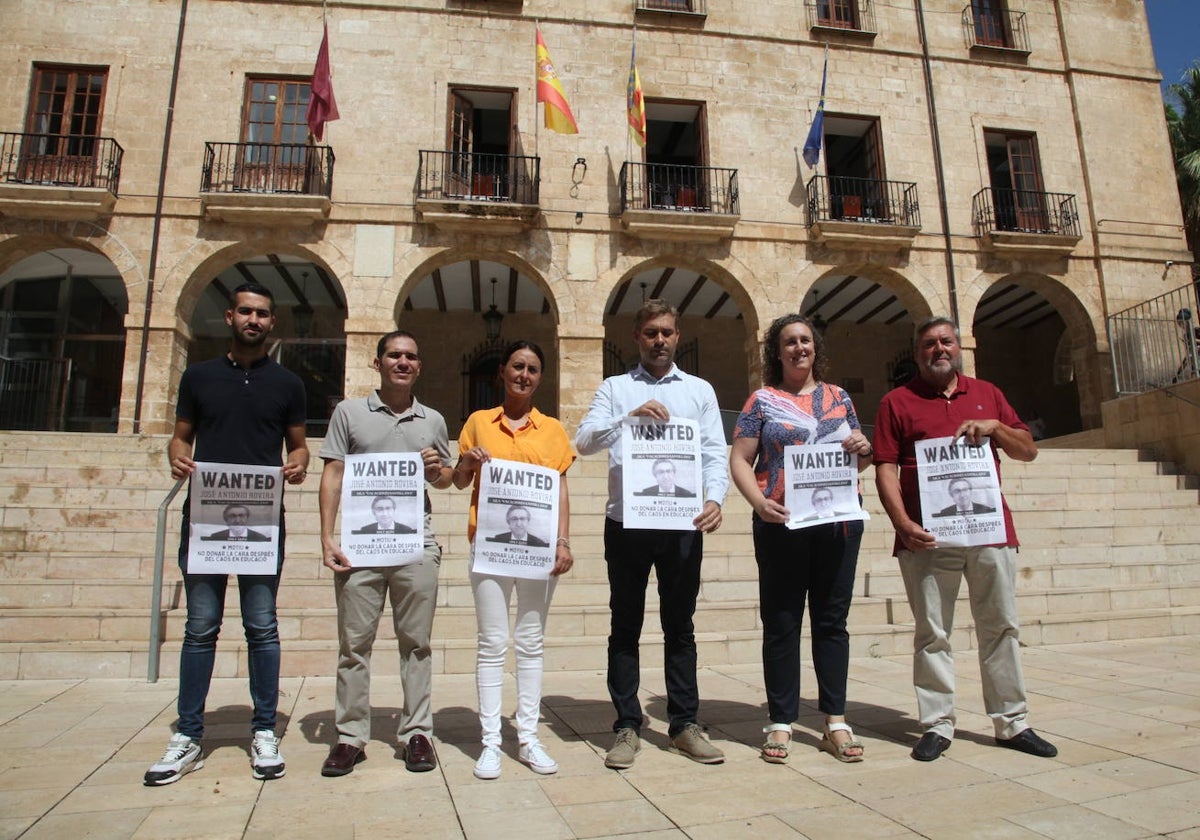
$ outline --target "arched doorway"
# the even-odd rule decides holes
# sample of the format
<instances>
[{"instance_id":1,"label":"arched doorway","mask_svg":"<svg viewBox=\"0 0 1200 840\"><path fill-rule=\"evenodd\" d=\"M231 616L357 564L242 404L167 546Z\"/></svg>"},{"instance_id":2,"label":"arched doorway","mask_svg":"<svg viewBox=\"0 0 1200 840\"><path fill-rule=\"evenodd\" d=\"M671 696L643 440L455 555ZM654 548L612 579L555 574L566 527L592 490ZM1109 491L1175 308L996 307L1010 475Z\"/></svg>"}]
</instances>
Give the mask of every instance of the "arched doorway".
<instances>
[{"instance_id":1,"label":"arched doorway","mask_svg":"<svg viewBox=\"0 0 1200 840\"><path fill-rule=\"evenodd\" d=\"M658 262L638 269L615 288L605 309L604 374L610 376L636 366L640 360L633 341L634 315L646 299L659 298L668 301L680 311L680 340L675 361L680 369L707 380L714 388L728 434L749 394L751 362L747 349L750 330L733 291L726 285L735 282L726 277L717 279L716 272L707 272L699 265L662 264Z\"/></svg>"},{"instance_id":2,"label":"arched doorway","mask_svg":"<svg viewBox=\"0 0 1200 840\"><path fill-rule=\"evenodd\" d=\"M502 397L496 377L501 351L513 340L527 340L540 344L548 360L534 402L540 411L557 416L558 404L559 366L556 351L558 321L547 293L539 279L504 261L506 257L498 254L491 258L455 259L448 254L443 264L423 269L399 304L396 320L398 327L416 334L422 357L422 375L417 387L418 398L444 414L452 437L456 436L462 423L472 411L498 405Z\"/></svg>"},{"instance_id":3,"label":"arched doorway","mask_svg":"<svg viewBox=\"0 0 1200 840\"><path fill-rule=\"evenodd\" d=\"M343 398L345 370L345 334L346 302L342 287L326 268L306 258L279 253L267 253L236 262L218 273L204 288L190 319L191 337L188 348L188 361L193 362L215 357L228 351L230 331L224 319L233 290L247 282L257 283L271 290L276 303L276 326L269 340L268 351L273 359L299 376L304 383L308 400L308 435L324 436L334 406Z\"/></svg>"},{"instance_id":4,"label":"arched doorway","mask_svg":"<svg viewBox=\"0 0 1200 840\"><path fill-rule=\"evenodd\" d=\"M129 308L124 281L114 265L103 255L83 249L64 248L47 250L22 260L0 275L0 428L46 431L116 432L122 383L125 346L124 318Z\"/></svg>"},{"instance_id":5,"label":"arched doorway","mask_svg":"<svg viewBox=\"0 0 1200 840\"><path fill-rule=\"evenodd\" d=\"M994 283L983 294L976 309L973 326L976 348L976 370L979 377L990 381L1000 387L1021 418L1042 428L1038 435L1050 437L1074 433L1082 429L1080 390L1076 372L1083 369L1092 344L1081 328L1070 330L1058 308L1044 294L1048 281L1009 277Z\"/></svg>"}]
</instances>

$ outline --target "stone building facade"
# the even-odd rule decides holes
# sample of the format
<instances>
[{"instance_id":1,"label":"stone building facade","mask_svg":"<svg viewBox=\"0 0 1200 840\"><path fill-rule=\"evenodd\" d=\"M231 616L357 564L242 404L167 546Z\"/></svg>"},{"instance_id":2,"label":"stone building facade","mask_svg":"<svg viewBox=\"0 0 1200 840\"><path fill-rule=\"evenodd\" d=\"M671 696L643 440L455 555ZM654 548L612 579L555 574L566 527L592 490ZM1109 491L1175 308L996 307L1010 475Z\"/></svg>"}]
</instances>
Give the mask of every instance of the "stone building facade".
<instances>
[{"instance_id":1,"label":"stone building facade","mask_svg":"<svg viewBox=\"0 0 1200 840\"><path fill-rule=\"evenodd\" d=\"M949 313L961 324L969 369L1000 383L1023 415L1041 414L1051 435L1096 427L1112 388L1106 317L1189 280L1188 261L1145 10L1139 0L395 0L326 5L338 119L315 146L305 147L303 108L322 30L322 4L293 0L6 0L0 71L0 347L8 377L0 401L6 427L156 433L170 431L178 379L186 364L223 348L222 295L248 277L269 284L279 300L279 357L306 377L316 435L335 400L371 387L374 340L399 325L418 333L426 362L420 394L453 422L491 397L497 343L532 337L551 352L542 405L574 426L603 375L632 361L631 314L642 298L660 294L683 308L684 364L715 383L723 410L736 411L759 378L758 340L773 317L802 309L826 323L834 379L847 386L868 423L880 396L905 373L912 324L931 314ZM534 26L539 24L581 130L577 136L546 131L535 99ZM631 142L625 106L633 39L650 125L645 149ZM822 159L810 168L801 157L828 58ZM503 317L493 338L482 316L493 306Z\"/></svg>"}]
</instances>

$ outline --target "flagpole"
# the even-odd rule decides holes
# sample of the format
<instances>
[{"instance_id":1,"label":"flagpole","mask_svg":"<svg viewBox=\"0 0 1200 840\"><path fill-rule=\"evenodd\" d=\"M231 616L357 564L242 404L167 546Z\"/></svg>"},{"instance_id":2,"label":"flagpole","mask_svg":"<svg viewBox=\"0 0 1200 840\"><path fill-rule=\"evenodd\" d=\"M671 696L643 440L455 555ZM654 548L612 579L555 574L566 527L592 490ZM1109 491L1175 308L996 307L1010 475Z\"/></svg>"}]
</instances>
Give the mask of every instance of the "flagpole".
<instances>
[{"instance_id":1,"label":"flagpole","mask_svg":"<svg viewBox=\"0 0 1200 840\"><path fill-rule=\"evenodd\" d=\"M540 29L540 20L535 17L535 77L534 92L535 114L535 157L539 155L540 132L540 123L544 118L545 108L548 106L544 103L538 103L538 70L536 57L537 53L537 36Z\"/></svg>"}]
</instances>

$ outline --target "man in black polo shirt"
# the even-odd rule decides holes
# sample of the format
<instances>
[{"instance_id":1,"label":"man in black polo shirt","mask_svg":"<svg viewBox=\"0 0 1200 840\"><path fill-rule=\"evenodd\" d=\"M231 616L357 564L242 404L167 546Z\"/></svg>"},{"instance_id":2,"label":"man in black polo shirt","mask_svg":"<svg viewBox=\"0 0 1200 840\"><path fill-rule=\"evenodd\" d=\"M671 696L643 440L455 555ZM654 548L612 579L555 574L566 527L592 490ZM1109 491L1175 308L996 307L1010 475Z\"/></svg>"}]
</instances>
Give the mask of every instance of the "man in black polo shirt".
<instances>
[{"instance_id":1,"label":"man in black polo shirt","mask_svg":"<svg viewBox=\"0 0 1200 840\"><path fill-rule=\"evenodd\" d=\"M281 467L286 482L299 485L306 476L309 454L305 438L306 398L301 379L267 358L266 340L275 323L273 295L267 288L249 282L235 289L225 318L232 331L231 350L224 356L188 367L180 381L175 427L167 452L173 479L188 478L198 461ZM144 774L146 785L166 785L203 766L201 744L205 703L211 680L228 576L223 574L187 574L189 519L185 505L179 556L187 604L187 618L180 658L177 732L171 738L163 757ZM276 575L238 575L238 590L247 646L250 692L253 704L251 760L254 779L272 779L284 776L285 766L274 730L278 697L280 650L276 612L276 594L283 557L284 521L279 522L279 555ZM280 452L286 444L287 458L284 463Z\"/></svg>"}]
</instances>

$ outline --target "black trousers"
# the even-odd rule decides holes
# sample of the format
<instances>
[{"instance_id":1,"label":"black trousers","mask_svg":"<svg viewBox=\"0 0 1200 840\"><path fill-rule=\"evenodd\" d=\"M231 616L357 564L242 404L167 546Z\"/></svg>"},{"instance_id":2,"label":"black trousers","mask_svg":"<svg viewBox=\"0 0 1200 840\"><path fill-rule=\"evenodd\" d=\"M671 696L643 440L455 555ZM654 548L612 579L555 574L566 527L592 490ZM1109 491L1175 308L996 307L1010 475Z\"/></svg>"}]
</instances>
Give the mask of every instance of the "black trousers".
<instances>
[{"instance_id":1,"label":"black trousers","mask_svg":"<svg viewBox=\"0 0 1200 840\"><path fill-rule=\"evenodd\" d=\"M629 727L640 730L644 721L638 695L640 680L639 643L644 619L646 595L650 570L656 570L664 646L664 666L668 703L669 735L674 736L688 724L696 721L698 712L697 659L693 620L700 583L703 535L698 531L666 531L625 529L621 522L605 519L605 554L610 590L611 627L608 643L608 687L617 715L614 730Z\"/></svg>"},{"instance_id":2,"label":"black trousers","mask_svg":"<svg viewBox=\"0 0 1200 840\"><path fill-rule=\"evenodd\" d=\"M849 638L846 621L852 598L858 552L864 530L862 521L831 523L791 531L782 524L765 523L755 515L753 522L753 537L759 573L760 613L763 626L762 656L769 717L773 723L793 723L799 716L800 678L800 636L806 598L810 614L812 657L817 678L819 709L827 715L844 715L849 654Z\"/></svg>"}]
</instances>

